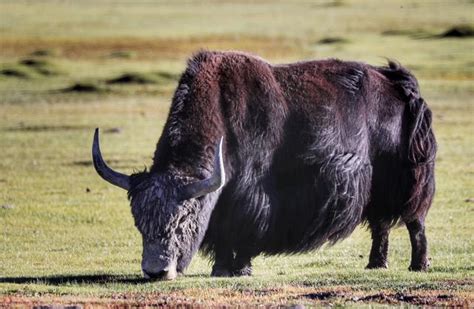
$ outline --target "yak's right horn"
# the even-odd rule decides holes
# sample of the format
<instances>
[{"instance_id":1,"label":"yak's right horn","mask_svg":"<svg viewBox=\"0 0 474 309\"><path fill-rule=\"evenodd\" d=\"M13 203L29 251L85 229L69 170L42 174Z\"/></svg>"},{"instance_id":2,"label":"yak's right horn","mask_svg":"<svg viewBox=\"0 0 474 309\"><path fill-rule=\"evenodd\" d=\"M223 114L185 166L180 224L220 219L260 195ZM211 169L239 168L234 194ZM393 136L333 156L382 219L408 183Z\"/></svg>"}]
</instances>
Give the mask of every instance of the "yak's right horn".
<instances>
[{"instance_id":1,"label":"yak's right horn","mask_svg":"<svg viewBox=\"0 0 474 309\"><path fill-rule=\"evenodd\" d=\"M100 129L96 128L93 141L92 152L93 161L95 169L100 176L105 180L114 185L126 190L129 190L130 186L130 176L117 172L113 170L109 167L107 165L103 159L101 154L99 142L99 130Z\"/></svg>"},{"instance_id":2,"label":"yak's right horn","mask_svg":"<svg viewBox=\"0 0 474 309\"><path fill-rule=\"evenodd\" d=\"M223 138L222 136L217 146L216 147L214 159L213 173L209 178L192 183L185 186L181 188L180 192L182 201L183 200L200 197L204 195L218 190L224 186L225 182L225 172L224 167L222 150L223 144Z\"/></svg>"}]
</instances>

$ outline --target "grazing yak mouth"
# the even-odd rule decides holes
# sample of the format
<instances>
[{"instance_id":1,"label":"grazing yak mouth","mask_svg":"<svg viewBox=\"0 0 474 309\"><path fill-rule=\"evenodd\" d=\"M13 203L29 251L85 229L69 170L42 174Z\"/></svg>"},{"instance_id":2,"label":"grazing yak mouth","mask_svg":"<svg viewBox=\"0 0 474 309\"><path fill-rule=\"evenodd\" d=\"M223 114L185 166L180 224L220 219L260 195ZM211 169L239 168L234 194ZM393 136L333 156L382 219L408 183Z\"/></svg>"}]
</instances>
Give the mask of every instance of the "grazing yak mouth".
<instances>
[{"instance_id":1,"label":"grazing yak mouth","mask_svg":"<svg viewBox=\"0 0 474 309\"><path fill-rule=\"evenodd\" d=\"M178 277L180 274L177 270L177 266L176 261L173 261L173 262L169 264L156 273L152 272L148 272L147 267L142 266L142 269L144 276L145 279L154 280L172 280Z\"/></svg>"},{"instance_id":2,"label":"grazing yak mouth","mask_svg":"<svg viewBox=\"0 0 474 309\"><path fill-rule=\"evenodd\" d=\"M211 276L237 276L252 275L251 260L259 254L294 254L316 249L326 243L334 243L348 237L360 223L367 223L372 234L372 245L367 268L387 268L389 230L400 220L407 224L412 250L410 270L419 271L428 269L427 245L424 224L435 190L434 168L437 146L432 127L432 113L420 94L417 79L406 69L391 60L387 66L377 67L363 63L341 61L333 59L278 65L272 65L258 57L238 52L219 52L201 51L190 60L179 81L162 134L157 144L150 170L129 175L112 170L103 160L99 145L99 130L95 131L92 153L95 170L104 180L127 191L135 224L143 239L142 270L147 279L173 280L184 270L199 249L214 260Z\"/></svg>"}]
</instances>

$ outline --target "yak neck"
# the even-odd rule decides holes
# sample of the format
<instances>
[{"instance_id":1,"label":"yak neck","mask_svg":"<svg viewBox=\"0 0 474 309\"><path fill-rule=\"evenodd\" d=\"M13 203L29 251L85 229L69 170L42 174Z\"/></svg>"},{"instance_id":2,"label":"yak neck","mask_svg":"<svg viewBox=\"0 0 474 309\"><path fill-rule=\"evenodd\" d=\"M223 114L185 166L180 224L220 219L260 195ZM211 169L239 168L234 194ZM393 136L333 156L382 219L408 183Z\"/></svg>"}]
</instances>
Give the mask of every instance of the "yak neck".
<instances>
[{"instance_id":1,"label":"yak neck","mask_svg":"<svg viewBox=\"0 0 474 309\"><path fill-rule=\"evenodd\" d=\"M210 176L213 170L213 156L219 140L224 134L221 109L219 105L220 92L217 75L219 61L209 56L197 54L190 62L187 69L183 74L174 95L164 130L156 148L153 165L150 171L155 172L167 171L177 174L200 179Z\"/></svg>"}]
</instances>

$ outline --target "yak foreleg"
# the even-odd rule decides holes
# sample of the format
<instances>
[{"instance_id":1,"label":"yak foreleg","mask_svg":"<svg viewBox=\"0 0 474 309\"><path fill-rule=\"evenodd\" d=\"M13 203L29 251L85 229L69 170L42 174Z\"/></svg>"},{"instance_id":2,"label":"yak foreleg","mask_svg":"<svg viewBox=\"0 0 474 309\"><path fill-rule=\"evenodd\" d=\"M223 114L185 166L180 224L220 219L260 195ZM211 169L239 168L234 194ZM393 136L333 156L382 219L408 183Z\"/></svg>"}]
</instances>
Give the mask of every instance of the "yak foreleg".
<instances>
[{"instance_id":1,"label":"yak foreleg","mask_svg":"<svg viewBox=\"0 0 474 309\"><path fill-rule=\"evenodd\" d=\"M234 260L233 267L233 271L232 271L234 276L251 276L252 273L251 258L249 255L238 253L235 258Z\"/></svg>"},{"instance_id":2,"label":"yak foreleg","mask_svg":"<svg viewBox=\"0 0 474 309\"><path fill-rule=\"evenodd\" d=\"M229 250L217 250L215 254L215 261L212 269L211 276L216 277L231 277L233 274L233 254L232 250L228 249Z\"/></svg>"},{"instance_id":3,"label":"yak foreleg","mask_svg":"<svg viewBox=\"0 0 474 309\"><path fill-rule=\"evenodd\" d=\"M235 257L232 251L228 250L229 251L216 252L215 258L215 262L212 269L211 276L216 277L246 276L250 276L252 272L251 257L245 254L239 253L236 254Z\"/></svg>"}]
</instances>

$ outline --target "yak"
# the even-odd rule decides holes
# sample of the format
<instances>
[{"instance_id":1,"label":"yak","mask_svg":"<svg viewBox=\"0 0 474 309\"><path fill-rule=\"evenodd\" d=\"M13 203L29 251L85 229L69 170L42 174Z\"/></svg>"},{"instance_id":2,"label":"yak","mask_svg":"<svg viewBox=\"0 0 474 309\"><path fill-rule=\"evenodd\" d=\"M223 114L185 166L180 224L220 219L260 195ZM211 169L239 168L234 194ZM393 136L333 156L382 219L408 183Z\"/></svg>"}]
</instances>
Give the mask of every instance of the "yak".
<instances>
[{"instance_id":1,"label":"yak","mask_svg":"<svg viewBox=\"0 0 474 309\"><path fill-rule=\"evenodd\" d=\"M350 235L359 224L366 224L371 231L372 245L367 268L386 268L389 232L392 227L405 224L409 232L412 249L410 271L425 271L429 266L425 233L425 219L435 191L434 168L437 144L432 128L432 113L420 94L417 79L397 62L389 60L388 65L378 67L363 63L329 59L274 65L256 56L241 52L200 51L191 58L179 81L162 134L157 144L151 168L129 176L115 171L106 165L100 151L98 128L94 136L92 152L95 169L101 177L112 184L127 190L135 223L143 239L142 268L145 278L172 280L184 271L197 251L201 249L213 262L211 276L239 276L252 275L251 259L258 255L293 254L316 249L326 243L332 244Z\"/></svg>"}]
</instances>

